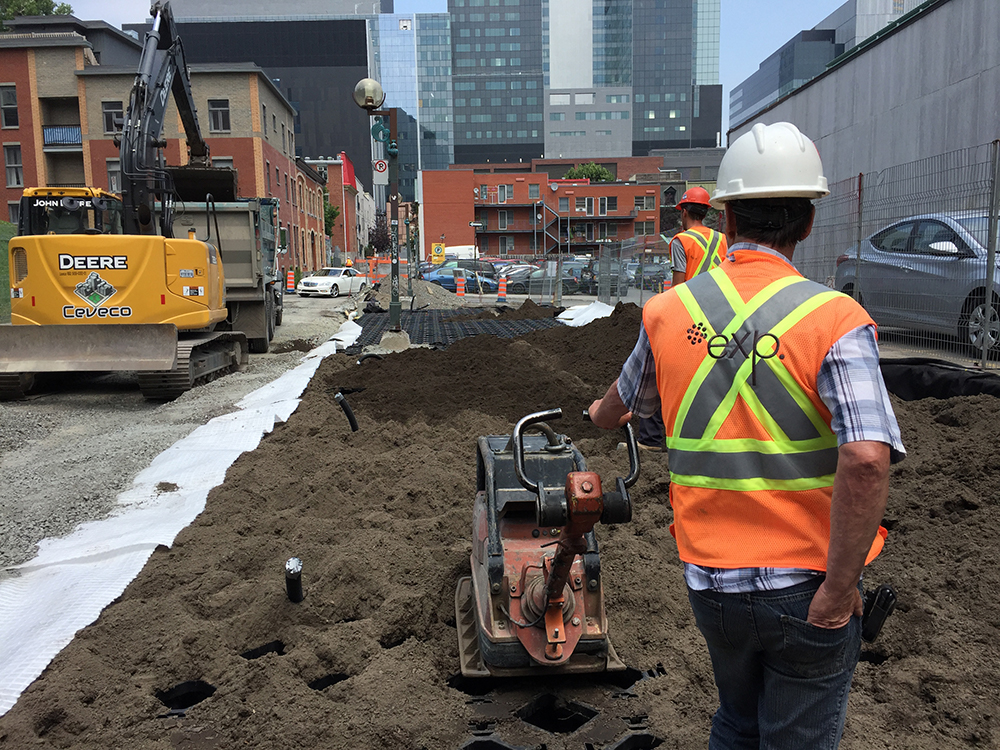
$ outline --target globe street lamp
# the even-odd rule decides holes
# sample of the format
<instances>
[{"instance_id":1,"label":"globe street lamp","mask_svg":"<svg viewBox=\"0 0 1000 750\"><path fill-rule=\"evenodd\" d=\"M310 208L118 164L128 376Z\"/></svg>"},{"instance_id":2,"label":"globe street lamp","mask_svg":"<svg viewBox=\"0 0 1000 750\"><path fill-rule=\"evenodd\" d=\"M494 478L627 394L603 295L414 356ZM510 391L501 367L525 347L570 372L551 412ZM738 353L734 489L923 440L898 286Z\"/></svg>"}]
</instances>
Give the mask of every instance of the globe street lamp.
<instances>
[{"instance_id":1,"label":"globe street lamp","mask_svg":"<svg viewBox=\"0 0 1000 750\"><path fill-rule=\"evenodd\" d=\"M367 111L370 116L379 116L372 130L372 136L377 142L385 143L389 164L388 172L390 208L390 223L392 238L390 249L390 286L389 327L392 332L401 331L401 307L399 296L399 220L397 122L397 112L395 107L384 110L380 109L385 101L386 95L378 81L366 77L356 84L353 95L356 104ZM384 118L389 119L389 128L385 129Z\"/></svg>"}]
</instances>

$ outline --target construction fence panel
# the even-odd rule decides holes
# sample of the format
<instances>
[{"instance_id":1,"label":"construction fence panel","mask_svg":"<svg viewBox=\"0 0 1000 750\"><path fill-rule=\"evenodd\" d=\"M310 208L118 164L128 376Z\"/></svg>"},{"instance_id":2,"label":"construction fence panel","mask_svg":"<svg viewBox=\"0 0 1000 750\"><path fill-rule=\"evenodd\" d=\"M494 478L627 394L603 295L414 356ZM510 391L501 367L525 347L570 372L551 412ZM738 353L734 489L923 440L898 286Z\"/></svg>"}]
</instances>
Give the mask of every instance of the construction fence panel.
<instances>
[{"instance_id":1,"label":"construction fence panel","mask_svg":"<svg viewBox=\"0 0 1000 750\"><path fill-rule=\"evenodd\" d=\"M795 264L804 275L857 298L878 324L883 356L917 356L947 359L965 366L1000 367L1000 321L996 283L998 143L956 151L857 176L831 185L831 195L817 201L813 233L796 249Z\"/></svg>"}]
</instances>

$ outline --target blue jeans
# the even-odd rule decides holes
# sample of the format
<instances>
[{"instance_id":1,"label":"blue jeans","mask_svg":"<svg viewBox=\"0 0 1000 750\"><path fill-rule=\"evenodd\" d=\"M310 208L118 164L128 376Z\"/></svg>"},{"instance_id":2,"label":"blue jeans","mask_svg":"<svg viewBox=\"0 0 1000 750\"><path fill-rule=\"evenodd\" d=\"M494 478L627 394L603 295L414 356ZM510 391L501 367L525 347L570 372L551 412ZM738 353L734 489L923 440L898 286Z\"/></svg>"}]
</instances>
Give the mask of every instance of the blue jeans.
<instances>
[{"instance_id":1,"label":"blue jeans","mask_svg":"<svg viewBox=\"0 0 1000 750\"><path fill-rule=\"evenodd\" d=\"M809 605L824 577L818 575L815 580L780 590L738 594L689 590L689 597L699 629L707 642L721 705L713 717L709 750L836 750L842 736L851 680L860 655L861 619L855 616L841 629L823 629L806 622Z\"/></svg>"}]
</instances>

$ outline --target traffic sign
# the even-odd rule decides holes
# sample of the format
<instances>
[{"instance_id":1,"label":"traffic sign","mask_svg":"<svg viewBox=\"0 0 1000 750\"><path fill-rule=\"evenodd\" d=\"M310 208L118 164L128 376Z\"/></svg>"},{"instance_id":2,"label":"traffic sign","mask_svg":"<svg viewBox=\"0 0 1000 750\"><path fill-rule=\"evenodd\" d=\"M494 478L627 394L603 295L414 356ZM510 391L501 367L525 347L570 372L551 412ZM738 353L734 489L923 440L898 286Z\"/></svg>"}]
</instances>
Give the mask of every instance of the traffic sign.
<instances>
[{"instance_id":1,"label":"traffic sign","mask_svg":"<svg viewBox=\"0 0 1000 750\"><path fill-rule=\"evenodd\" d=\"M383 159L378 159L372 161L373 175L373 184L378 185L388 185L388 171L389 165L387 160Z\"/></svg>"}]
</instances>

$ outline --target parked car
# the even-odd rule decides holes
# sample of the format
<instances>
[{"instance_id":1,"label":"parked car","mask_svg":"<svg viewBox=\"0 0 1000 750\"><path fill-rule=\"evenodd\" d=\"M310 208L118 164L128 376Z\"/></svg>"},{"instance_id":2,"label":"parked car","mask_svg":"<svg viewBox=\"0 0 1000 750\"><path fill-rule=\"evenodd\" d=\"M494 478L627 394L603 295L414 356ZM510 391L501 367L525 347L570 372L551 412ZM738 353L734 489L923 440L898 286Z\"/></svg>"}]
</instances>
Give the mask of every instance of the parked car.
<instances>
[{"instance_id":1,"label":"parked car","mask_svg":"<svg viewBox=\"0 0 1000 750\"><path fill-rule=\"evenodd\" d=\"M457 278L465 278L465 292L472 294L495 292L498 287L497 282L465 269L452 267L439 267L422 275L423 280L436 284L454 293L457 292Z\"/></svg>"},{"instance_id":2,"label":"parked car","mask_svg":"<svg viewBox=\"0 0 1000 750\"><path fill-rule=\"evenodd\" d=\"M637 288L659 292L668 284L672 278L672 272L669 266L664 264L643 264L636 270L635 279L635 284Z\"/></svg>"},{"instance_id":3,"label":"parked car","mask_svg":"<svg viewBox=\"0 0 1000 750\"><path fill-rule=\"evenodd\" d=\"M997 314L1000 298L994 292L992 306L986 304L988 214L979 212L923 214L900 220L876 232L854 248L836 259L835 288L856 297L879 325L957 336L977 351L981 350L986 336L988 350L1000 350L1000 321ZM1000 283L1000 271L995 267L989 271L995 283Z\"/></svg>"},{"instance_id":4,"label":"parked car","mask_svg":"<svg viewBox=\"0 0 1000 750\"><path fill-rule=\"evenodd\" d=\"M555 289L556 280L554 275L549 273L546 269L537 269L526 274L519 274L512 279L508 279L507 291L511 294L552 294ZM579 281L569 269L564 269L562 277L562 294L567 295L576 293L580 287Z\"/></svg>"},{"instance_id":5,"label":"parked car","mask_svg":"<svg viewBox=\"0 0 1000 750\"><path fill-rule=\"evenodd\" d=\"M484 260L463 259L447 259L442 265L442 267L451 268L461 268L469 270L491 279L498 280L498 274L494 264Z\"/></svg>"},{"instance_id":6,"label":"parked car","mask_svg":"<svg viewBox=\"0 0 1000 750\"><path fill-rule=\"evenodd\" d=\"M583 269L581 275L581 292L592 295L598 295L601 267L599 259L592 259ZM610 295L618 295L619 285L628 286L622 273L622 266L617 262L611 262L608 277L610 284Z\"/></svg>"},{"instance_id":7,"label":"parked car","mask_svg":"<svg viewBox=\"0 0 1000 750\"><path fill-rule=\"evenodd\" d=\"M311 295L337 297L343 294L359 293L369 286L368 278L352 268L336 267L325 267L310 275L302 278L296 288L297 295L304 297Z\"/></svg>"}]
</instances>

